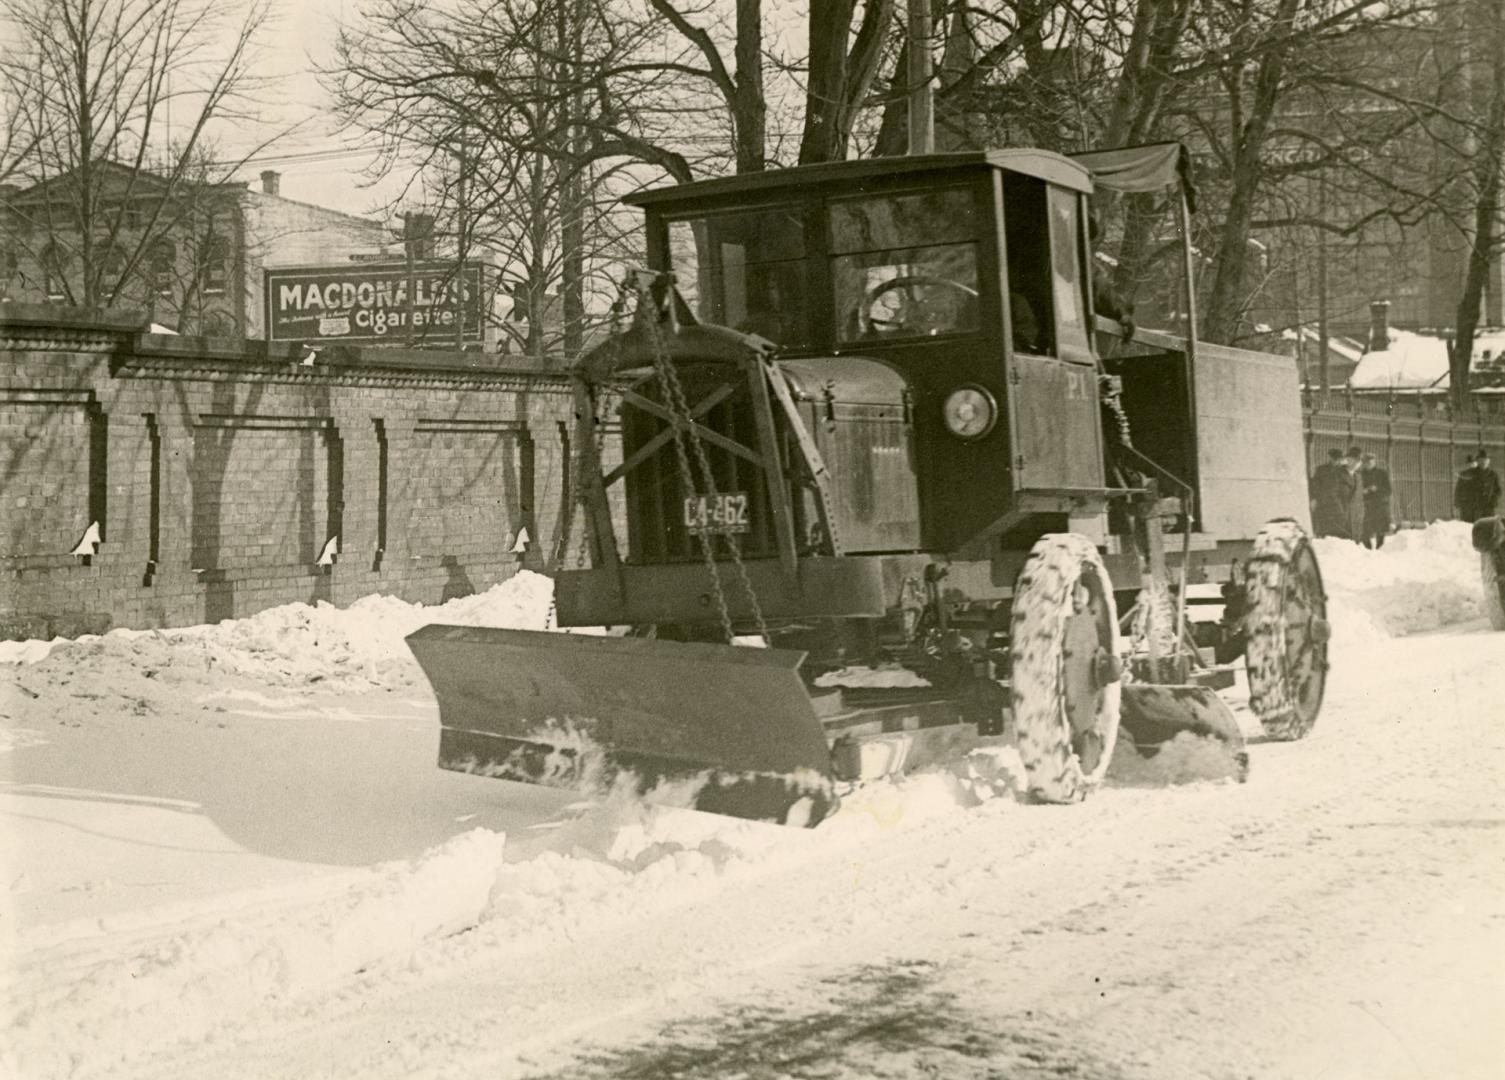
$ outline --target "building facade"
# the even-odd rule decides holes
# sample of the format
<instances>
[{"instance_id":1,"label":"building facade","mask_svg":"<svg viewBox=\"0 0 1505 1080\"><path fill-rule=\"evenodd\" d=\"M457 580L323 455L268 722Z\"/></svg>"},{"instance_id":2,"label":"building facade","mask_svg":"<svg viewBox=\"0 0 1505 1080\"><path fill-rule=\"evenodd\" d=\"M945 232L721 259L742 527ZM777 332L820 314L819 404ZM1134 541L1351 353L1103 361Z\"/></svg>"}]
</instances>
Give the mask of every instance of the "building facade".
<instances>
[{"instance_id":1,"label":"building facade","mask_svg":"<svg viewBox=\"0 0 1505 1080\"><path fill-rule=\"evenodd\" d=\"M383 257L396 238L378 221L285 198L279 194L279 175L264 171L259 190L244 183L172 182L155 174L110 163L98 163L86 182L71 173L24 188L0 188L0 299L88 308L129 308L146 311L154 324L171 332L197 336L255 338L263 336L263 272L271 268Z\"/></svg>"}]
</instances>

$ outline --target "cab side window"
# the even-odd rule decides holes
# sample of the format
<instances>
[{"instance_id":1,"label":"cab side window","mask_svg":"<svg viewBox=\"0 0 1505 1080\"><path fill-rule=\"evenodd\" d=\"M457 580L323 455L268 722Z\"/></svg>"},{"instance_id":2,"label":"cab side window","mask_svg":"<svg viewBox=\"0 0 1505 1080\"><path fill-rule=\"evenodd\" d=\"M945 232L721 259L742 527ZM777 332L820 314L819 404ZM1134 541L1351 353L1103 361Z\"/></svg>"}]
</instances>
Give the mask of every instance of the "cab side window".
<instances>
[{"instance_id":1,"label":"cab side window","mask_svg":"<svg viewBox=\"0 0 1505 1080\"><path fill-rule=\"evenodd\" d=\"M1057 319L1057 355L1070 360L1090 360L1091 356L1086 324L1084 277L1079 257L1080 229L1080 198L1075 192L1051 186L1047 191L1050 211L1052 292Z\"/></svg>"},{"instance_id":2,"label":"cab side window","mask_svg":"<svg viewBox=\"0 0 1505 1080\"><path fill-rule=\"evenodd\" d=\"M1056 356L1053 257L1047 213L1047 185L1041 180L1009 172L1003 178L1008 287L1013 343L1015 351L1044 356Z\"/></svg>"}]
</instances>

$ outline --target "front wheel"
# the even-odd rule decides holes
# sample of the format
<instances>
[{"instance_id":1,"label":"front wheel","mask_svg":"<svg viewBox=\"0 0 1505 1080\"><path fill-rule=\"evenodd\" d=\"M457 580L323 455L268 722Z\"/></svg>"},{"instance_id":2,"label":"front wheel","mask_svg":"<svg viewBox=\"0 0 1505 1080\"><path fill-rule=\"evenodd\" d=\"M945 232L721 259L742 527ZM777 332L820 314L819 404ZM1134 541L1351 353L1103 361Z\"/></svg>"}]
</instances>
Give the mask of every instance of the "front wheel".
<instances>
[{"instance_id":1,"label":"front wheel","mask_svg":"<svg viewBox=\"0 0 1505 1080\"><path fill-rule=\"evenodd\" d=\"M1330 635L1322 577L1310 539L1298 523L1285 518L1267 523L1258 534L1245 568L1246 658L1251 707L1270 739L1297 740L1309 733L1321 708L1328 668L1328 642Z\"/></svg>"},{"instance_id":2,"label":"front wheel","mask_svg":"<svg viewBox=\"0 0 1505 1080\"><path fill-rule=\"evenodd\" d=\"M1011 621L1011 702L1021 758L1032 794L1045 802L1076 802L1103 779L1118 737L1121 685L1117 610L1111 582L1094 545L1076 534L1049 534L1035 544L1016 582Z\"/></svg>"}]
</instances>

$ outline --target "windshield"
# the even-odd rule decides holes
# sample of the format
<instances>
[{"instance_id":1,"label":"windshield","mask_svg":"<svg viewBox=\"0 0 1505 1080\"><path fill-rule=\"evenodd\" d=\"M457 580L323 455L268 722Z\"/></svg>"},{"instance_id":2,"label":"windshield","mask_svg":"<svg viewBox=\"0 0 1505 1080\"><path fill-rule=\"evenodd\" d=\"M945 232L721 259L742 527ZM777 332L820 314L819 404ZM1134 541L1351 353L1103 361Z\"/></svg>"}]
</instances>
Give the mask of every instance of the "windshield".
<instances>
[{"instance_id":1,"label":"windshield","mask_svg":"<svg viewBox=\"0 0 1505 1080\"><path fill-rule=\"evenodd\" d=\"M952 189L911 194L869 197L834 203L830 210L832 265L840 338L845 341L957 333L977 330L979 323L976 256L975 202L971 189Z\"/></svg>"},{"instance_id":2,"label":"windshield","mask_svg":"<svg viewBox=\"0 0 1505 1080\"><path fill-rule=\"evenodd\" d=\"M701 320L757 334L780 344L796 346L810 343L804 264L805 248L802 213L796 206L762 210L673 220L669 222L670 260L681 292Z\"/></svg>"}]
</instances>

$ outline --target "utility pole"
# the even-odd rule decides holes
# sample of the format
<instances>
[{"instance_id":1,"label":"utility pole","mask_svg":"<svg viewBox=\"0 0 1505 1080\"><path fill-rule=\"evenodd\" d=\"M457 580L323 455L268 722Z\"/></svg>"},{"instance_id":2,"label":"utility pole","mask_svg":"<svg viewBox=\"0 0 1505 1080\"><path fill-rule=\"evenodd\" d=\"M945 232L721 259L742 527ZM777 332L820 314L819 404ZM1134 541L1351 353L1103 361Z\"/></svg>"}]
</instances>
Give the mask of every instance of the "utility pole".
<instances>
[{"instance_id":1,"label":"utility pole","mask_svg":"<svg viewBox=\"0 0 1505 1080\"><path fill-rule=\"evenodd\" d=\"M561 56L559 72L568 87L562 98L562 125L568 147L562 161L565 171L561 204L561 308L563 320L563 350L567 364L573 364L583 350L585 265L584 242L586 143L586 131L584 126L585 100L579 59L584 53L585 5L579 0L560 3L558 35Z\"/></svg>"},{"instance_id":2,"label":"utility pole","mask_svg":"<svg viewBox=\"0 0 1505 1080\"><path fill-rule=\"evenodd\" d=\"M465 133L462 125L459 137L458 155L457 204L458 258L452 294L456 320L456 347L463 351L465 343L465 319L468 306L464 288L467 280L468 230L467 212L468 194L468 163Z\"/></svg>"},{"instance_id":3,"label":"utility pole","mask_svg":"<svg viewBox=\"0 0 1505 1080\"><path fill-rule=\"evenodd\" d=\"M1318 305L1318 351L1319 388L1324 400L1329 390L1329 352L1327 248L1325 227L1326 213L1325 177L1319 172L1317 177L1318 189L1318 219L1321 224L1318 229L1317 297Z\"/></svg>"}]
</instances>

